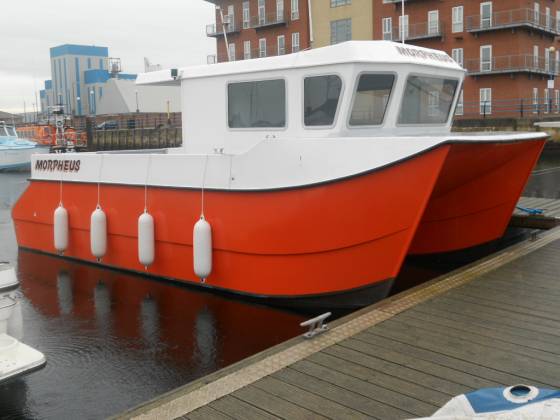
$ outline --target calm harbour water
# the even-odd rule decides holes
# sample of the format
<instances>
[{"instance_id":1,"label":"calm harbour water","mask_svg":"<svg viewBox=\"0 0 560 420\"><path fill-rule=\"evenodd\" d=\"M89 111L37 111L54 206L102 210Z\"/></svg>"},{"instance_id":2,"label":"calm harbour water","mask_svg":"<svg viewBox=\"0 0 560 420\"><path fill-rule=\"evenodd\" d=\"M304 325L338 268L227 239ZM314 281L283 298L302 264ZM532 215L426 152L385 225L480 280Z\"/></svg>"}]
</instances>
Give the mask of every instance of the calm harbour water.
<instances>
[{"instance_id":1,"label":"calm harbour water","mask_svg":"<svg viewBox=\"0 0 560 420\"><path fill-rule=\"evenodd\" d=\"M0 259L17 264L23 295L25 342L45 353L48 361L46 368L0 386L0 417L53 419L70 418L103 418L117 413L301 333L298 323L307 316L239 301L134 275L99 268L17 249L9 210L26 186L28 174L0 174ZM560 198L560 153L551 151L544 154L527 187L525 195ZM409 260L396 282L398 291L440 274L475 258L468 255L459 261ZM519 239L525 232L509 230L501 246Z\"/></svg>"}]
</instances>

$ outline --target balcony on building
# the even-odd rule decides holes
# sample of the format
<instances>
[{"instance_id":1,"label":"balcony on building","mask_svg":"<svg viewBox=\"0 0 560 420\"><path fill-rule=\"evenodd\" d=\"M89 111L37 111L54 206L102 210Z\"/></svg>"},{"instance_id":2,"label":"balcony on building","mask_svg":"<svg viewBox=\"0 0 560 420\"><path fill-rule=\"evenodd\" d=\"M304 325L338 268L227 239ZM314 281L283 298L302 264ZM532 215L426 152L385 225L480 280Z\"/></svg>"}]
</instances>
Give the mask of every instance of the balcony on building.
<instances>
[{"instance_id":1,"label":"balcony on building","mask_svg":"<svg viewBox=\"0 0 560 420\"><path fill-rule=\"evenodd\" d=\"M285 12L277 13L266 14L262 13L257 16L252 17L249 26L257 30L261 29L265 29L273 27L285 25L287 24L286 14ZM246 21L243 26L247 25Z\"/></svg>"},{"instance_id":2,"label":"balcony on building","mask_svg":"<svg viewBox=\"0 0 560 420\"><path fill-rule=\"evenodd\" d=\"M419 40L435 38L442 38L444 33L444 23L441 21L437 21L433 22L426 22L411 24L404 28L404 37L405 41ZM402 41L402 32L401 28L394 28L392 36L392 40L397 41Z\"/></svg>"},{"instance_id":3,"label":"balcony on building","mask_svg":"<svg viewBox=\"0 0 560 420\"><path fill-rule=\"evenodd\" d=\"M540 13L532 9L524 8L526 9L515 9L497 12L486 15L480 15L468 16L466 20L466 31L473 33L485 32L503 29L528 28L543 33L556 36L560 35L560 22L550 14Z\"/></svg>"},{"instance_id":4,"label":"balcony on building","mask_svg":"<svg viewBox=\"0 0 560 420\"><path fill-rule=\"evenodd\" d=\"M236 50L235 57L231 57L231 61L237 61L254 59L285 55L293 52L284 47L279 49L276 45L273 46L267 46L266 50L257 48L252 50L248 53L242 50ZM226 53L223 53L218 55L211 55L207 57L207 63L210 64L220 63L230 61Z\"/></svg>"},{"instance_id":5,"label":"balcony on building","mask_svg":"<svg viewBox=\"0 0 560 420\"><path fill-rule=\"evenodd\" d=\"M523 73L528 73L542 75L550 77L558 75L558 71L560 68L560 62L549 60L542 57L526 54L519 55L510 55L493 57L489 60L474 59L466 60L465 67L469 75L474 76L480 76L500 74Z\"/></svg>"},{"instance_id":6,"label":"balcony on building","mask_svg":"<svg viewBox=\"0 0 560 420\"><path fill-rule=\"evenodd\" d=\"M219 37L224 35L224 29L226 34L232 34L240 32L242 27L240 23L232 19L226 15L224 18L224 24L219 23L206 25L206 32L207 36L212 37Z\"/></svg>"}]
</instances>

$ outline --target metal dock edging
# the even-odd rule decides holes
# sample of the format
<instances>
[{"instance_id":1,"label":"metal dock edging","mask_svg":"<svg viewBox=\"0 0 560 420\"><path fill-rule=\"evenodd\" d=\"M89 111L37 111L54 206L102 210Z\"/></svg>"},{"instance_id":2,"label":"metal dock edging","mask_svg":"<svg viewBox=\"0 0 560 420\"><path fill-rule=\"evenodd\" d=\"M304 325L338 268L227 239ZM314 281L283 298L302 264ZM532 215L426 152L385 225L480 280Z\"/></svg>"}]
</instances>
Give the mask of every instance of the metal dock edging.
<instances>
[{"instance_id":1,"label":"metal dock edging","mask_svg":"<svg viewBox=\"0 0 560 420\"><path fill-rule=\"evenodd\" d=\"M366 308L331 323L331 330L312 340L307 340L297 337L186 385L121 414L116 418L159 419L172 419L182 416L236 391L343 340L355 335L416 305L450 290L467 283L476 278L560 239L560 227L540 235L537 239L524 241L483 259Z\"/></svg>"}]
</instances>

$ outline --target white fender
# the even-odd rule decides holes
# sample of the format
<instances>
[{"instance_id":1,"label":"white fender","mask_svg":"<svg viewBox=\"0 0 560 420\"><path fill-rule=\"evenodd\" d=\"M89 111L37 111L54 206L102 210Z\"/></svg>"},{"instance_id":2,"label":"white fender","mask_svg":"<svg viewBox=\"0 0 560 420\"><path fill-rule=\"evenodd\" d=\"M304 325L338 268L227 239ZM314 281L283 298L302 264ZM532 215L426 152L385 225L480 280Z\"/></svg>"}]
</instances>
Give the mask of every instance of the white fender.
<instances>
[{"instance_id":1,"label":"white fender","mask_svg":"<svg viewBox=\"0 0 560 420\"><path fill-rule=\"evenodd\" d=\"M202 215L195 225L193 231L193 262L195 275L204 280L209 276L212 270L212 233L210 224L209 224Z\"/></svg>"},{"instance_id":2,"label":"white fender","mask_svg":"<svg viewBox=\"0 0 560 420\"><path fill-rule=\"evenodd\" d=\"M11 317L8 319L7 330L7 334L21 341L23 338L23 321L22 314L21 303L18 299L12 311Z\"/></svg>"},{"instance_id":3,"label":"white fender","mask_svg":"<svg viewBox=\"0 0 560 420\"><path fill-rule=\"evenodd\" d=\"M155 247L154 224L154 219L147 211L138 217L138 254L139 262L146 267L152 264L155 258Z\"/></svg>"},{"instance_id":4,"label":"white fender","mask_svg":"<svg viewBox=\"0 0 560 420\"><path fill-rule=\"evenodd\" d=\"M106 255L107 247L107 220L106 215L100 207L98 207L92 212L90 223L90 242L92 255L99 259Z\"/></svg>"},{"instance_id":5,"label":"white fender","mask_svg":"<svg viewBox=\"0 0 560 420\"><path fill-rule=\"evenodd\" d=\"M69 233L68 213L61 203L57 208L54 213L53 224L54 228L54 247L58 252L62 252L66 251L68 247Z\"/></svg>"}]
</instances>

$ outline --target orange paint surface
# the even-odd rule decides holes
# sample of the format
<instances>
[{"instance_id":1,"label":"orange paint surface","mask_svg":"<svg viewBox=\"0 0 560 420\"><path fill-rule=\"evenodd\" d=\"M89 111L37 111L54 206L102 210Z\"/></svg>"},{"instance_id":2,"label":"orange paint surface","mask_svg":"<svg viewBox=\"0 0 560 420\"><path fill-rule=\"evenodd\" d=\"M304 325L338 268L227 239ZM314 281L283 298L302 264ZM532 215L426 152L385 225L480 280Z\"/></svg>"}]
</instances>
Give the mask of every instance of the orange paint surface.
<instances>
[{"instance_id":1,"label":"orange paint surface","mask_svg":"<svg viewBox=\"0 0 560 420\"><path fill-rule=\"evenodd\" d=\"M266 296L293 297L345 291L374 284L397 275L450 147L443 146L388 168L340 181L304 188L279 191L245 192L209 191L205 192L205 215L213 230L213 272L207 280L208 285L237 292ZM199 190L160 188L148 189L148 211L154 216L156 233L156 261L148 270L149 274L191 282L198 282L193 272L192 255L192 229L200 214L201 199ZM144 208L144 188L116 185L101 185L101 205L108 216L108 252L101 264L136 271L144 271L137 257L137 221ZM14 208L13 214L18 244L23 247L54 253L53 240L53 213L59 202L59 183L33 180ZM97 184L65 183L62 189L62 200L69 213L70 227L70 245L65 255L83 260L94 261L90 251L89 228L90 216L97 203Z\"/></svg>"},{"instance_id":2,"label":"orange paint surface","mask_svg":"<svg viewBox=\"0 0 560 420\"><path fill-rule=\"evenodd\" d=\"M455 251L482 244L498 238L504 234L516 204L544 145L544 140L508 143L452 144L451 148L410 249L409 254L422 254Z\"/></svg>"}]
</instances>

